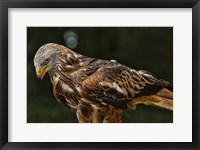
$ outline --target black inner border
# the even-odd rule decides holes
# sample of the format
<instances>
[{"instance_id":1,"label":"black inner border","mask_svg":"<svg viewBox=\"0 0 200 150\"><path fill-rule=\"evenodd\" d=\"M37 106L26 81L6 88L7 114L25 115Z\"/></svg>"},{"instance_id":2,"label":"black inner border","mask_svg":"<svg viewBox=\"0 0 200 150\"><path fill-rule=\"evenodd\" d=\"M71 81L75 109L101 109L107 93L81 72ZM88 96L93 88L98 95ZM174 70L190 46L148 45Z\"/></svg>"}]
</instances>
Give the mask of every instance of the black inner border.
<instances>
[{"instance_id":1,"label":"black inner border","mask_svg":"<svg viewBox=\"0 0 200 150\"><path fill-rule=\"evenodd\" d=\"M198 85L200 85L200 81L198 80L198 76L200 72L198 68L199 64L198 58L200 58L199 55L200 40L199 38L200 32L199 28L200 24L200 4L199 0L123 0L94 0L51 0L0 0L0 34L0 55L0 119L0 148L3 149L126 149L155 149L153 148L160 149L200 149L199 143L199 133L200 117L198 108L199 104ZM74 143L66 142L26 142L8 142L8 9L10 8L192 8L192 95L193 99L192 104L192 138L192 142L122 142L72 142ZM183 71L187 71L186 67ZM127 129L127 135L129 132ZM184 87L184 80L183 85ZM180 54L181 57L181 51Z\"/></svg>"}]
</instances>

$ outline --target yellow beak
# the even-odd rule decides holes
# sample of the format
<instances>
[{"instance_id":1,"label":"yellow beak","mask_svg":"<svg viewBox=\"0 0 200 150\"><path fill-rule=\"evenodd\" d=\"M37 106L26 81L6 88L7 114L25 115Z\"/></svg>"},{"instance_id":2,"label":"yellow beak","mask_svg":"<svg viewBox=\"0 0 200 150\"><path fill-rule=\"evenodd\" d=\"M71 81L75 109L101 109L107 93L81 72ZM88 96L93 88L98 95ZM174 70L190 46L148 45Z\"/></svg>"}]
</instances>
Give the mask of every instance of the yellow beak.
<instances>
[{"instance_id":1,"label":"yellow beak","mask_svg":"<svg viewBox=\"0 0 200 150\"><path fill-rule=\"evenodd\" d=\"M47 66L43 66L45 67L36 67L36 74L38 78L42 80L44 76L47 71Z\"/></svg>"}]
</instances>

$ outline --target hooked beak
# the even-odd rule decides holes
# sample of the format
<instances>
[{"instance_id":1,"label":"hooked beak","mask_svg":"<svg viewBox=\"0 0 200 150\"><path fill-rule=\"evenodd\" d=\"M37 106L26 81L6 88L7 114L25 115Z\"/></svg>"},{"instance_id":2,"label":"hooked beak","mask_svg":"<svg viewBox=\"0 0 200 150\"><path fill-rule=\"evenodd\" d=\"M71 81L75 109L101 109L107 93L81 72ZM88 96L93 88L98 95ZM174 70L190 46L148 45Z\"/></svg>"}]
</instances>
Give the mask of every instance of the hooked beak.
<instances>
[{"instance_id":1,"label":"hooked beak","mask_svg":"<svg viewBox=\"0 0 200 150\"><path fill-rule=\"evenodd\" d=\"M36 67L36 71L37 79L38 77L41 81L42 80L47 71L47 66L43 66L45 67Z\"/></svg>"}]
</instances>

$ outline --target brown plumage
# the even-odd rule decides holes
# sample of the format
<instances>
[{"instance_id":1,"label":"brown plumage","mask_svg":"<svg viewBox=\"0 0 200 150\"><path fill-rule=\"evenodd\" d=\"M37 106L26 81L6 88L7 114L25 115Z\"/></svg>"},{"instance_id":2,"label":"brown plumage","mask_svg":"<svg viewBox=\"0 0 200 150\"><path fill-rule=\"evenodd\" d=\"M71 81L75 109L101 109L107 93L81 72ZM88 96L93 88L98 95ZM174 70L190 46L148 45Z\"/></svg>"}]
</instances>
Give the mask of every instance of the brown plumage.
<instances>
[{"instance_id":1,"label":"brown plumage","mask_svg":"<svg viewBox=\"0 0 200 150\"><path fill-rule=\"evenodd\" d=\"M62 103L76 113L79 122L122 122L122 112L127 109L135 110L137 104L142 104L160 107L169 110L173 110L173 96L172 87L169 82L157 78L152 74L146 71L142 70L137 71L126 66L111 60L111 61L94 58L90 58L77 53L61 45L52 43L48 43L39 48L34 58L34 63L36 70L37 77L42 79L47 71L49 75L53 86L53 93L58 102Z\"/></svg>"}]
</instances>

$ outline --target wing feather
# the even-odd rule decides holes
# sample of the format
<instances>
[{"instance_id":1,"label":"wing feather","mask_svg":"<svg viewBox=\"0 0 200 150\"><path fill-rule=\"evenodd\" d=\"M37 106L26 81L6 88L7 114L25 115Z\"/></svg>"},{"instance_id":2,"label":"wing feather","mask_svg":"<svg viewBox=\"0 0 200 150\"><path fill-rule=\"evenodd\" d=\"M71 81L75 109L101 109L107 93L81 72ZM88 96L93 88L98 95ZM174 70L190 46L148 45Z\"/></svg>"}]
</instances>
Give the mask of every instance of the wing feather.
<instances>
[{"instance_id":1,"label":"wing feather","mask_svg":"<svg viewBox=\"0 0 200 150\"><path fill-rule=\"evenodd\" d=\"M98 69L94 67L95 71L91 74L81 83L82 89L87 96L93 98L108 104L115 106L119 108L126 108L125 103L131 100L136 97L147 95L151 95L156 93L163 87L156 86L157 82L158 82L157 78L153 75L147 72L143 71L137 71L135 70L115 62L109 62L111 63L102 65L98 65ZM89 66L87 66L91 69L93 67ZM91 62L94 64L95 66L95 62Z\"/></svg>"}]
</instances>

